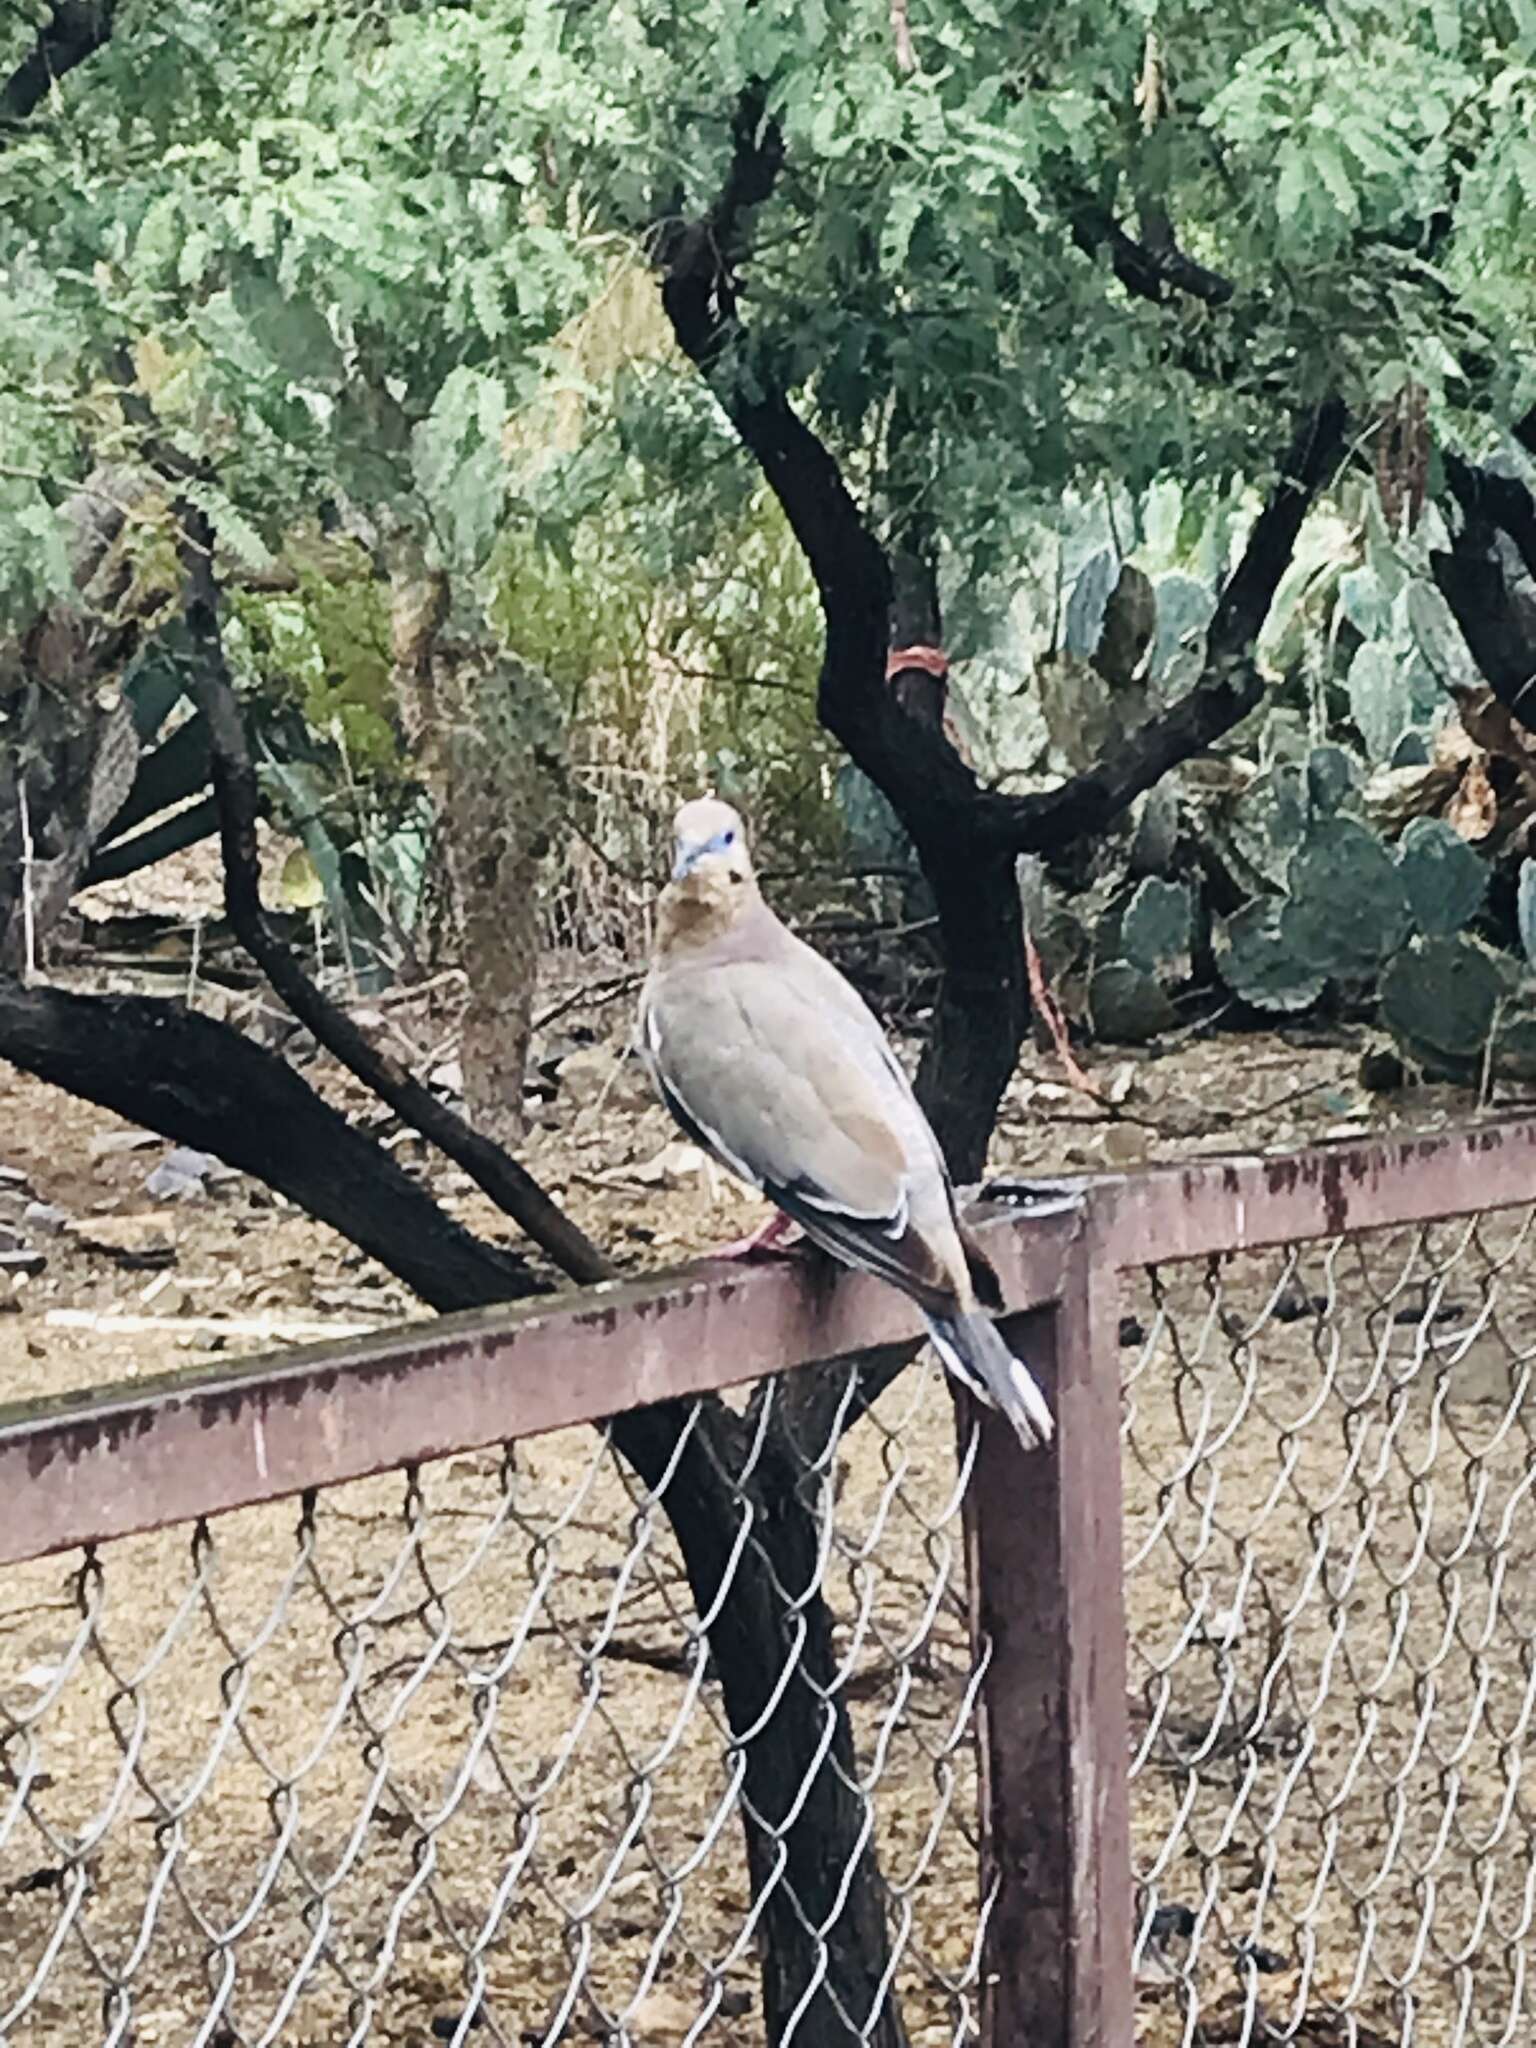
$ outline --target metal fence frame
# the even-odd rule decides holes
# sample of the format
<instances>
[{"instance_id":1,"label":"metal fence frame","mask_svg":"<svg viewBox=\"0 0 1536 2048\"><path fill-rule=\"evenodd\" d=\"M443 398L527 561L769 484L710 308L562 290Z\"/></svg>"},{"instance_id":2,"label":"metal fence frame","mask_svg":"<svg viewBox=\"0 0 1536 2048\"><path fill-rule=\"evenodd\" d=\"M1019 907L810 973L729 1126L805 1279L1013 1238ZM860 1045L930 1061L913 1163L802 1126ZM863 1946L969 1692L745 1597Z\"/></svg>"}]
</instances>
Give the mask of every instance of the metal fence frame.
<instances>
[{"instance_id":1,"label":"metal fence frame","mask_svg":"<svg viewBox=\"0 0 1536 2048\"><path fill-rule=\"evenodd\" d=\"M992 1645L978 1712L984 1883L994 1890L983 1973L982 2038L989 2048L1128 2048L1134 2037L1125 1613L1121 1513L1119 1278L1125 1270L1536 1203L1536 1119L1489 1121L1442 1133L1320 1145L1298 1154L1217 1158L1089 1182L994 1184L982 1228L1002 1278L1014 1332L1059 1415L1058 1449L1029 1464L1030 1515L1020 1516L1020 1454L1008 1424L985 1417L968 1503L968 1573L974 1622ZM583 1422L916 1337L918 1317L894 1290L859 1277L814 1295L788 1266L705 1267L503 1310L451 1317L350 1340L0 1410L0 1566Z\"/></svg>"}]
</instances>

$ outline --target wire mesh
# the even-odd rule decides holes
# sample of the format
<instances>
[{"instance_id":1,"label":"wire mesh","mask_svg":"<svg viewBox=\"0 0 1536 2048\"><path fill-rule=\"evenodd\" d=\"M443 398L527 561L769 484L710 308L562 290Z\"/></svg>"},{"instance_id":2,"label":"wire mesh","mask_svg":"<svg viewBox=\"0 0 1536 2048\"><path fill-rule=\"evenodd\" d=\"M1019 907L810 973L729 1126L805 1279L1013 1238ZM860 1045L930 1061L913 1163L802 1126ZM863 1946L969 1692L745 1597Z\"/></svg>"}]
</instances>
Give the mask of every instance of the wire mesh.
<instances>
[{"instance_id":1,"label":"wire mesh","mask_svg":"<svg viewBox=\"0 0 1536 2048\"><path fill-rule=\"evenodd\" d=\"M1124 1454L1139 2011L1146 2045L1284 2042L1413 2048L1526 2043L1533 2037L1529 1969L1536 1876L1526 1744L1536 1693L1536 1529L1530 1500L1536 1461L1529 1396L1536 1342L1536 1212L1523 1210L1155 1269L1126 1286Z\"/></svg>"},{"instance_id":2,"label":"wire mesh","mask_svg":"<svg viewBox=\"0 0 1536 2048\"><path fill-rule=\"evenodd\" d=\"M0 1607L0 2043L197 2044L466 2042L752 2043L764 2039L753 1945L760 1914L743 1848L744 1746L733 1738L666 1512L599 1431L570 1431L13 1569ZM967 1630L954 1409L942 1378L927 1366L906 1372L856 1429L844 1402L824 1440L802 1452L796 1490L811 1509L815 1559L804 1583L784 1588L790 1622L819 1593L831 1608L836 1669L814 1705L851 1719L856 1793L868 1802L896 1998L914 2044L972 2039L980 1930L973 1719L979 1674ZM751 1406L734 1519L720 1534L727 1581L762 1544L752 1472L785 1398L766 1382ZM784 1626L774 1690L805 1686L801 1631ZM878 2013L850 2017L848 2040L876 2038Z\"/></svg>"}]
</instances>

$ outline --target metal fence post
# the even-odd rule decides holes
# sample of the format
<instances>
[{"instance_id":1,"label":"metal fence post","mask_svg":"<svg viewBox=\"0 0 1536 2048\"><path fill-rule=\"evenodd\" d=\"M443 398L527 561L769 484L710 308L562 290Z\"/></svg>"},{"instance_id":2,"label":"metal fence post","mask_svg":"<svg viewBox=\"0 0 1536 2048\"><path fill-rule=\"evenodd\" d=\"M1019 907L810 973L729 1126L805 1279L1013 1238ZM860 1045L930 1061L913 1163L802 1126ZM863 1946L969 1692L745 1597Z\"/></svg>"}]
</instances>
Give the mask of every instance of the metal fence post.
<instances>
[{"instance_id":1,"label":"metal fence post","mask_svg":"<svg viewBox=\"0 0 1536 2048\"><path fill-rule=\"evenodd\" d=\"M972 1627L990 1646L979 1729L983 1896L996 1886L984 1953L981 2030L984 2048L1134 2048L1125 1617L1122 1555L1117 1276L1112 1262L1096 1254L1091 1215L1067 1265L1057 1304L1011 1319L1007 1333L1047 1389L1059 1422L1055 1448L1023 1458L1007 1422L984 1414L970 1499L969 1547Z\"/></svg>"}]
</instances>

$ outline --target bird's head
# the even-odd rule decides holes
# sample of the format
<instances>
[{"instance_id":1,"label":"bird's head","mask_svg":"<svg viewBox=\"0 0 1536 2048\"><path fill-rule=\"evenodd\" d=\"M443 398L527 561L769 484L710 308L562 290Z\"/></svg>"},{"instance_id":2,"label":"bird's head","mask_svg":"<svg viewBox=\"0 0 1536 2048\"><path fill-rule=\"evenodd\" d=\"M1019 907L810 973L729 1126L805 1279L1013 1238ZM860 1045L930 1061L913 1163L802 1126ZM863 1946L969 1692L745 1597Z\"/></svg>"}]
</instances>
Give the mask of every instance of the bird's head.
<instances>
[{"instance_id":1,"label":"bird's head","mask_svg":"<svg viewBox=\"0 0 1536 2048\"><path fill-rule=\"evenodd\" d=\"M729 805L711 796L683 803L674 820L674 861L671 878L675 884L696 876L701 884L723 890L752 880L752 868L744 824L738 813Z\"/></svg>"}]
</instances>

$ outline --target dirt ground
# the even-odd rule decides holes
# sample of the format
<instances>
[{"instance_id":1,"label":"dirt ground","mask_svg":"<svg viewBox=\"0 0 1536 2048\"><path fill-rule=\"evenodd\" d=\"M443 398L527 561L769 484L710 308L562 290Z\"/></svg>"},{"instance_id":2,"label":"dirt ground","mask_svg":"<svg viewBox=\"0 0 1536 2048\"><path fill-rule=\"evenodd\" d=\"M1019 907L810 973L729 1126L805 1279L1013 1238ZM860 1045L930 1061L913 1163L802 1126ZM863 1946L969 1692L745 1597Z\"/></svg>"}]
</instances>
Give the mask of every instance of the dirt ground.
<instances>
[{"instance_id":1,"label":"dirt ground","mask_svg":"<svg viewBox=\"0 0 1536 2048\"><path fill-rule=\"evenodd\" d=\"M597 1436L580 1431L399 1476L177 1532L9 1571L0 1610L0 2042L431 2042L479 1997L475 2040L620 2039L657 2045L761 2041L731 1757L689 1635L692 1617L669 1536ZM1147 2048L1243 2040L1248 1995L1287 2040L1408 2042L1396 1980L1408 1983L1414 2043L1450 2048L1463 1989L1487 2040L1498 2025L1535 1889L1520 1768L1536 1627L1519 1359L1536 1341L1536 1310L1519 1244L1441 1242L1429 1253L1397 1238L1345 1266L1253 1260L1168 1278L1166 1299L1127 1300L1127 1516L1137 1864L1147 1884L1140 2015ZM45 1269L0 1287L0 1400L10 1403L419 1314L399 1284L340 1240L238 1176L159 1200L145 1186L169 1147L0 1068L0 1196ZM885 1873L909 1922L898 1979L914 2044L960 2040L974 2003L974 1807L951 1405L936 1375L913 1370L842 1446L827 1573ZM1086 1058L1105 1101L1066 1087L1051 1054L1027 1058L1001 1120L992 1165L1047 1173L1273 1146L1394 1122L1423 1128L1469 1110L1452 1090L1368 1095L1356 1038L1297 1032ZM629 999L565 1013L597 1034L565 1065L523 1156L559 1201L632 1269L672 1265L753 1223L757 1206L700 1165L618 1057ZM466 1223L511 1243L514 1233L454 1170L404 1152ZM417 1012L376 1012L429 1061L436 1025ZM1333 2002L1356 2013L1353 2038L1326 2017ZM133 1977L132 2013L109 1985Z\"/></svg>"}]
</instances>

